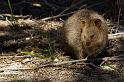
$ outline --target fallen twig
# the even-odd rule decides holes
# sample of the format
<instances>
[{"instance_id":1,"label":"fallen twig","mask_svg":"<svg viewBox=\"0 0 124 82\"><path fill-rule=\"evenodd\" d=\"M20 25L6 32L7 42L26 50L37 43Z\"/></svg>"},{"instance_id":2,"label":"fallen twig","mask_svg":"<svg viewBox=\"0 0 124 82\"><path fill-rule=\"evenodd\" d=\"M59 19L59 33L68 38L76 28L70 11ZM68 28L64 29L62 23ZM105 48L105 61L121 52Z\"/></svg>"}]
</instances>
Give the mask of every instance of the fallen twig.
<instances>
[{"instance_id":1,"label":"fallen twig","mask_svg":"<svg viewBox=\"0 0 124 82\"><path fill-rule=\"evenodd\" d=\"M73 4L69 7L67 8L58 15L61 15L63 14L72 8L75 7L80 4L86 1L87 0L82 0L78 2L74 4Z\"/></svg>"},{"instance_id":2,"label":"fallen twig","mask_svg":"<svg viewBox=\"0 0 124 82\"><path fill-rule=\"evenodd\" d=\"M59 7L58 6L52 3L50 3L46 0L42 0L46 5L50 7L55 11L58 9L55 7Z\"/></svg>"},{"instance_id":3,"label":"fallen twig","mask_svg":"<svg viewBox=\"0 0 124 82\"><path fill-rule=\"evenodd\" d=\"M28 19L32 16L28 15L25 16L21 15L14 15L14 18L17 19ZM11 18L11 14L2 14L0 15L2 18L0 19L6 20L6 18L10 19Z\"/></svg>"},{"instance_id":4,"label":"fallen twig","mask_svg":"<svg viewBox=\"0 0 124 82\"><path fill-rule=\"evenodd\" d=\"M28 19L25 20L21 19L22 20L18 20L18 24L19 26L23 24L24 26L24 24L28 26L35 26L36 22L35 24L35 21ZM11 21L6 21L0 20L0 31L2 29L6 29L10 27L11 23Z\"/></svg>"},{"instance_id":5,"label":"fallen twig","mask_svg":"<svg viewBox=\"0 0 124 82\"><path fill-rule=\"evenodd\" d=\"M108 38L111 39L116 39L120 38L124 39L124 32L119 32L121 33L109 34L108 33Z\"/></svg>"},{"instance_id":6,"label":"fallen twig","mask_svg":"<svg viewBox=\"0 0 124 82\"><path fill-rule=\"evenodd\" d=\"M69 15L75 13L73 12L69 12L71 13L57 15L55 16L47 17L40 20L44 21L47 21L48 20L57 18Z\"/></svg>"},{"instance_id":7,"label":"fallen twig","mask_svg":"<svg viewBox=\"0 0 124 82\"><path fill-rule=\"evenodd\" d=\"M5 56L4 53L1 57L0 55L0 59L6 59L9 58L7 59L12 58L30 58L32 57L27 55L19 56Z\"/></svg>"},{"instance_id":8,"label":"fallen twig","mask_svg":"<svg viewBox=\"0 0 124 82\"><path fill-rule=\"evenodd\" d=\"M41 65L40 68L45 67L51 67L63 65L68 64L73 64L86 61L92 61L91 59L82 59L78 60L66 61L58 63L52 63L44 65ZM110 61L113 60L120 61L124 61L124 55L120 55L120 56L107 57L101 58L97 58L93 60L93 61L100 60L106 60Z\"/></svg>"}]
</instances>

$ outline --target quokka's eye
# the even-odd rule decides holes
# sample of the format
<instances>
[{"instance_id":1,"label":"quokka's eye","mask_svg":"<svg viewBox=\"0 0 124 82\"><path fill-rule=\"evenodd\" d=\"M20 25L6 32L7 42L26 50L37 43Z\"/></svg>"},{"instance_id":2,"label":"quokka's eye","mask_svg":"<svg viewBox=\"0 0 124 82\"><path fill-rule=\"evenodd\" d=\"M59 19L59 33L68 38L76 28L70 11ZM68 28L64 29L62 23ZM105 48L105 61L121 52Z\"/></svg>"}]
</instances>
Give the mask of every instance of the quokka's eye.
<instances>
[{"instance_id":1,"label":"quokka's eye","mask_svg":"<svg viewBox=\"0 0 124 82\"><path fill-rule=\"evenodd\" d=\"M86 22L85 21L81 21L81 25L83 28L86 24Z\"/></svg>"},{"instance_id":2,"label":"quokka's eye","mask_svg":"<svg viewBox=\"0 0 124 82\"><path fill-rule=\"evenodd\" d=\"M84 21L80 21L84 24L87 22Z\"/></svg>"},{"instance_id":3,"label":"quokka's eye","mask_svg":"<svg viewBox=\"0 0 124 82\"><path fill-rule=\"evenodd\" d=\"M101 27L102 21L99 19L95 19L95 21L94 22L97 27Z\"/></svg>"}]
</instances>

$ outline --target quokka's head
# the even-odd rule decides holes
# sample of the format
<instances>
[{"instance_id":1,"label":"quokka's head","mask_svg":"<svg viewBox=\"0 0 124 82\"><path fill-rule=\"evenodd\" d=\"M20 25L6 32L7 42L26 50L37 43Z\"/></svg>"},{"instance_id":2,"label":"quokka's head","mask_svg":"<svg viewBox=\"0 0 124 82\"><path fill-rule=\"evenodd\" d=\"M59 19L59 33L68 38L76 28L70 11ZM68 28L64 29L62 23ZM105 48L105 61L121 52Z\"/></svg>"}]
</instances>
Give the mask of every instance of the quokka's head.
<instances>
[{"instance_id":1,"label":"quokka's head","mask_svg":"<svg viewBox=\"0 0 124 82\"><path fill-rule=\"evenodd\" d=\"M95 53L99 52L100 51L106 46L108 38L108 34L107 25L105 20L102 16L95 12L87 10L83 10L81 11L80 12L79 16L81 31L81 40L83 43L89 50L94 52Z\"/></svg>"}]
</instances>

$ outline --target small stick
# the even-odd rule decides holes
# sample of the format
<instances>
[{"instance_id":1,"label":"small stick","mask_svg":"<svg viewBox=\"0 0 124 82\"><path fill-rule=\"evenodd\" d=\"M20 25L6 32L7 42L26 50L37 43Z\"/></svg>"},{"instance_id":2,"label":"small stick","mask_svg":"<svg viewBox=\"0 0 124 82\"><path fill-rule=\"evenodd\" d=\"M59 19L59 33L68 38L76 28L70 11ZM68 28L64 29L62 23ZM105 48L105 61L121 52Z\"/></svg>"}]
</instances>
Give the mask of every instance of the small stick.
<instances>
[{"instance_id":1,"label":"small stick","mask_svg":"<svg viewBox=\"0 0 124 82\"><path fill-rule=\"evenodd\" d=\"M115 39L120 38L124 39L124 32L121 32L113 34L108 34L108 39Z\"/></svg>"},{"instance_id":2,"label":"small stick","mask_svg":"<svg viewBox=\"0 0 124 82\"><path fill-rule=\"evenodd\" d=\"M70 61L66 61L58 63L52 63L40 66L40 68L45 67L51 67L63 65L68 64L72 64L86 61L92 61L90 59L84 58L86 59L74 60ZM111 60L124 61L124 56L122 55L118 56L109 57L99 58L95 59L96 60L106 60L111 61Z\"/></svg>"},{"instance_id":3,"label":"small stick","mask_svg":"<svg viewBox=\"0 0 124 82\"><path fill-rule=\"evenodd\" d=\"M69 10L74 7L75 7L80 4L86 1L87 0L82 0L78 2L74 4L73 4L69 7L67 8L58 15L61 15Z\"/></svg>"},{"instance_id":4,"label":"small stick","mask_svg":"<svg viewBox=\"0 0 124 82\"><path fill-rule=\"evenodd\" d=\"M70 13L59 15L48 17L41 19L42 21L46 21L52 19L61 17L69 15L74 13L75 12L70 12Z\"/></svg>"}]
</instances>

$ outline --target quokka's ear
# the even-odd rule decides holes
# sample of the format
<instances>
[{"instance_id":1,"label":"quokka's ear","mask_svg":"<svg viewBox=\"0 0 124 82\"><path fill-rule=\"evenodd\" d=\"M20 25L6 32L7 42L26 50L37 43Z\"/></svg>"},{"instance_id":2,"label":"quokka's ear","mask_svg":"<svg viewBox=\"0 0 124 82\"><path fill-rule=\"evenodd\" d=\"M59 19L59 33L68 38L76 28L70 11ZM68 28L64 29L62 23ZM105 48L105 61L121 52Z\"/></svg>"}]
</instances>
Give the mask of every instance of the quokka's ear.
<instances>
[{"instance_id":1,"label":"quokka's ear","mask_svg":"<svg viewBox=\"0 0 124 82\"><path fill-rule=\"evenodd\" d=\"M95 19L94 22L95 26L100 27L101 27L102 23L103 22L99 19Z\"/></svg>"}]
</instances>

